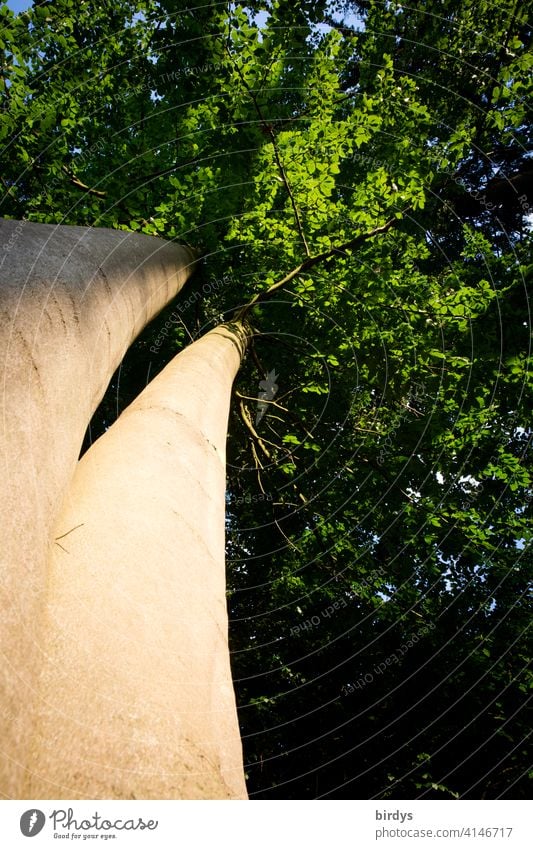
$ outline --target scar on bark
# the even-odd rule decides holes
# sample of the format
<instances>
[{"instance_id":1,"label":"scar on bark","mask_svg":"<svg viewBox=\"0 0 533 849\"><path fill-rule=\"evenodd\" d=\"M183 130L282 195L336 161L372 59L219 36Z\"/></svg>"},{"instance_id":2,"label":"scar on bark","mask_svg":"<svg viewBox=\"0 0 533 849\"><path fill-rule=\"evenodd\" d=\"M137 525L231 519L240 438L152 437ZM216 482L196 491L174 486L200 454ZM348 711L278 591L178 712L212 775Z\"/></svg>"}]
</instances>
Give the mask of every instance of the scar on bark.
<instances>
[{"instance_id":1,"label":"scar on bark","mask_svg":"<svg viewBox=\"0 0 533 849\"><path fill-rule=\"evenodd\" d=\"M64 548L58 541L58 540L62 539L80 527L81 527L86 523L81 523L76 526L75 526L68 531L61 535L57 537L54 541L65 553L69 553L67 549Z\"/></svg>"}]
</instances>

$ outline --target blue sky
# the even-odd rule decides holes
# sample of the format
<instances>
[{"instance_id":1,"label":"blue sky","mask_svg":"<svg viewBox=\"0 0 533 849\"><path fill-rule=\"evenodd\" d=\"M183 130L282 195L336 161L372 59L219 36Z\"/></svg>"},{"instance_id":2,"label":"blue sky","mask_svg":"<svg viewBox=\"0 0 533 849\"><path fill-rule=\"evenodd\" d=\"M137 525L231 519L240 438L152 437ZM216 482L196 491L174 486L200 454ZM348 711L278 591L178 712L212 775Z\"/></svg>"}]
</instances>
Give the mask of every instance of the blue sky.
<instances>
[{"instance_id":1,"label":"blue sky","mask_svg":"<svg viewBox=\"0 0 533 849\"><path fill-rule=\"evenodd\" d=\"M23 11L31 7L32 3L28 0L8 0L6 5L15 12L18 13Z\"/></svg>"}]
</instances>

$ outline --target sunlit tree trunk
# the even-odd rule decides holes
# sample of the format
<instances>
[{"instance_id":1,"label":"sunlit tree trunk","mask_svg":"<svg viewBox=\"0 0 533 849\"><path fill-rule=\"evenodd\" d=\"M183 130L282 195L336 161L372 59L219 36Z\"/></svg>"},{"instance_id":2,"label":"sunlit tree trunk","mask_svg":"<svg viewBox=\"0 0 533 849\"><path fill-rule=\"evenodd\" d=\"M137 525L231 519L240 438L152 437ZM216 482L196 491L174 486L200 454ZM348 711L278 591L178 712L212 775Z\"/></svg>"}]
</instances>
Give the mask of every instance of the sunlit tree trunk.
<instances>
[{"instance_id":1,"label":"sunlit tree trunk","mask_svg":"<svg viewBox=\"0 0 533 849\"><path fill-rule=\"evenodd\" d=\"M0 647L3 655L0 671L0 794L18 799L31 779L30 725L36 694L36 676L50 654L42 618L50 588L47 566L58 513L75 469L86 427L114 372L133 339L181 288L195 265L192 250L149 237L114 231L77 227L61 227L13 221L0 221L0 465L2 500L0 563Z\"/></svg>"},{"instance_id":2,"label":"sunlit tree trunk","mask_svg":"<svg viewBox=\"0 0 533 849\"><path fill-rule=\"evenodd\" d=\"M225 447L231 388L245 345L245 333L240 325L224 325L192 344L175 358L81 459L55 531L57 539L51 556L43 625L47 654L37 683L37 714L34 720L30 777L26 785L27 798L146 798L209 799L246 797L241 746L229 660L224 559L225 525Z\"/></svg>"}]
</instances>

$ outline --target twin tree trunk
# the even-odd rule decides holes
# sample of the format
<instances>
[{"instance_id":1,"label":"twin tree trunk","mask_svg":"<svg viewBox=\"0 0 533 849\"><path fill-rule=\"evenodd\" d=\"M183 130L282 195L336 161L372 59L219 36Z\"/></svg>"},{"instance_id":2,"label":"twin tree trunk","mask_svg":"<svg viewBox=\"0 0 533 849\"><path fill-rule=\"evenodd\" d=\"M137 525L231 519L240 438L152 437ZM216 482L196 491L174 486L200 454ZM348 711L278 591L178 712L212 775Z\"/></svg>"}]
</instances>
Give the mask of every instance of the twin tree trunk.
<instances>
[{"instance_id":1,"label":"twin tree trunk","mask_svg":"<svg viewBox=\"0 0 533 849\"><path fill-rule=\"evenodd\" d=\"M4 656L0 676L0 794L5 798L150 798L189 799L246 798L240 737L229 661L224 563L225 445L231 388L247 342L243 328L219 326L179 354L78 462L79 450L89 421L123 355L142 328L178 293L195 265L193 251L149 237L113 231L2 221L0 227L1 391L2 532L0 645Z\"/></svg>"}]
</instances>

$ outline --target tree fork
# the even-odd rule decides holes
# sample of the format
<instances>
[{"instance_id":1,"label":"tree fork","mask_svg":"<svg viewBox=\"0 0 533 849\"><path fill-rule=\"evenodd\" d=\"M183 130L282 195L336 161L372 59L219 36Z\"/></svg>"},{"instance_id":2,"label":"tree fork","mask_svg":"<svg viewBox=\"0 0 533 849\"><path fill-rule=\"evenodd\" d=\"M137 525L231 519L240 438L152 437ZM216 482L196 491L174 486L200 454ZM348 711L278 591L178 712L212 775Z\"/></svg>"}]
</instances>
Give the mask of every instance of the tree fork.
<instances>
[{"instance_id":1,"label":"tree fork","mask_svg":"<svg viewBox=\"0 0 533 849\"><path fill-rule=\"evenodd\" d=\"M2 320L0 336L1 389L0 456L2 465L3 517L0 574L1 597L0 642L4 656L0 672L0 738L3 746L0 761L0 794L17 799L27 778L30 703L35 691L35 676L46 650L40 631L40 614L47 589L47 560L57 516L77 463L85 429L124 353L144 326L179 292L195 266L195 255L191 249L148 236L110 230L38 224L24 221L0 220L0 309ZM77 530L60 542L67 549Z\"/></svg>"},{"instance_id":2,"label":"tree fork","mask_svg":"<svg viewBox=\"0 0 533 849\"><path fill-rule=\"evenodd\" d=\"M249 313L256 306L269 300L281 289L300 275L325 262L337 259L355 250L368 240L388 232L391 228L396 227L403 216L409 210L405 209L399 213L399 218L395 216L391 218L383 224L376 227L369 231L359 234L351 239L317 255L309 256L268 288L259 292L246 304L238 308L235 314L235 320L240 321L246 320Z\"/></svg>"},{"instance_id":3,"label":"tree fork","mask_svg":"<svg viewBox=\"0 0 533 849\"><path fill-rule=\"evenodd\" d=\"M221 325L179 353L80 460L56 528L57 544L51 554L42 632L47 655L42 658L33 726L31 769L25 789L25 798L138 798L191 799L246 798L241 744L229 658L225 588L225 447L232 383L240 365L248 333L243 324Z\"/></svg>"}]
</instances>

